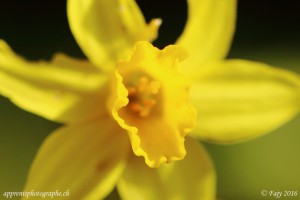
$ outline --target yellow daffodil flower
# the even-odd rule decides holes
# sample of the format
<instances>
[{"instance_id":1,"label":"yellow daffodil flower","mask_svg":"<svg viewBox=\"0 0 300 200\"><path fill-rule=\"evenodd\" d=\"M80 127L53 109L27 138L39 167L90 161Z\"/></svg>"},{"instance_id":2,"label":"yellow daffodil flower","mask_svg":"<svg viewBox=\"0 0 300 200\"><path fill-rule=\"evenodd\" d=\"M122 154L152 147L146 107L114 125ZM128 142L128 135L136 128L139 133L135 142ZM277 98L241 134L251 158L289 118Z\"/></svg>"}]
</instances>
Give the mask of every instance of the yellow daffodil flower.
<instances>
[{"instance_id":1,"label":"yellow daffodil flower","mask_svg":"<svg viewBox=\"0 0 300 200\"><path fill-rule=\"evenodd\" d=\"M229 48L234 29L236 10L236 0L217 1L213 0L188 0L188 20L183 33L175 44L160 50L149 44L156 38L161 19L154 19L147 25L139 9L134 0L68 0L68 17L72 32L89 61L75 59L59 53L50 61L30 62L16 55L4 41L0 40L0 93L22 108L45 118L66 124L46 138L31 167L25 191L69 191L70 196L63 199L104 199L116 185L122 199L131 200L141 199L154 200L164 199L181 200L215 200L215 173L209 157L201 145L192 138L223 143L236 142L253 138L269 132L285 123L298 113L300 106L300 78L296 74L260 63L243 60L224 60Z\"/></svg>"}]
</instances>

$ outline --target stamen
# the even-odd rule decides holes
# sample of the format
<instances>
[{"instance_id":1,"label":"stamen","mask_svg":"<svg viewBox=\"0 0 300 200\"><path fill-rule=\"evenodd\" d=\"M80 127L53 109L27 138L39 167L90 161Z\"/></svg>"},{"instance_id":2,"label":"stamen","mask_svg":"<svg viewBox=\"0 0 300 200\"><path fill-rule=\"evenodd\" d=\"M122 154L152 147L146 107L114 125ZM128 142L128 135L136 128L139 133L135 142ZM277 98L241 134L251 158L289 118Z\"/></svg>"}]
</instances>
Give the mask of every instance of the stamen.
<instances>
[{"instance_id":1,"label":"stamen","mask_svg":"<svg viewBox=\"0 0 300 200\"><path fill-rule=\"evenodd\" d=\"M146 117L150 114L153 107L156 103L156 96L159 91L160 87L160 83L157 81L151 80L148 76L142 75L141 74L138 78L137 82L135 82L135 85L131 85L127 87L128 92L129 104L129 108L132 112L136 113L141 117Z\"/></svg>"}]
</instances>

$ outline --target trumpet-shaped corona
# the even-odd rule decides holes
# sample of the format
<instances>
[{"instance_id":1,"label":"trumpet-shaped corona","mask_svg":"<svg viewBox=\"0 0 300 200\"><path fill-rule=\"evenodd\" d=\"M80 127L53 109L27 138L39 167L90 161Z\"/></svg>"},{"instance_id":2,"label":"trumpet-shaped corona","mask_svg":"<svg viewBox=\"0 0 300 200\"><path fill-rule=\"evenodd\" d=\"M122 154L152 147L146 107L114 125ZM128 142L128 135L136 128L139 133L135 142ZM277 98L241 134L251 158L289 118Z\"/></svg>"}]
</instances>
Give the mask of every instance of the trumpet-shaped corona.
<instances>
[{"instance_id":1,"label":"trumpet-shaped corona","mask_svg":"<svg viewBox=\"0 0 300 200\"><path fill-rule=\"evenodd\" d=\"M169 46L162 50L157 49L147 42L140 42L136 45L130 60L119 63L112 82L112 96L110 99L112 107L108 108L112 111L113 116L117 121L129 134L133 149L136 155L145 157L146 163L151 167L156 167L165 162L170 162L181 159L185 156L184 138L189 131L191 131L195 124L196 112L194 108L188 103L189 81L183 75L178 72L178 65L187 55L185 50L179 46L173 45ZM117 96L115 91L121 91Z\"/></svg>"}]
</instances>

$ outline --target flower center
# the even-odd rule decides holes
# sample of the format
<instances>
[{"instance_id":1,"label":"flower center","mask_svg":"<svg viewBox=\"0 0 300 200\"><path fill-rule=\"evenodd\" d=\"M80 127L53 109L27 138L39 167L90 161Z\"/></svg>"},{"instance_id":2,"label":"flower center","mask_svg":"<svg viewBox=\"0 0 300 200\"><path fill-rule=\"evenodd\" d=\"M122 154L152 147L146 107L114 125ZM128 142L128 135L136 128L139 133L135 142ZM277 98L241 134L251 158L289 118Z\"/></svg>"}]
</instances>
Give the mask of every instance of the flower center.
<instances>
[{"instance_id":1,"label":"flower center","mask_svg":"<svg viewBox=\"0 0 300 200\"><path fill-rule=\"evenodd\" d=\"M157 81L153 80L148 76L143 74L133 78L131 84L127 84L126 87L128 91L128 97L129 101L128 108L131 112L136 114L140 116L141 117L146 117L150 114L152 109L155 105L157 102L157 95L159 91L160 87L160 83Z\"/></svg>"}]
</instances>

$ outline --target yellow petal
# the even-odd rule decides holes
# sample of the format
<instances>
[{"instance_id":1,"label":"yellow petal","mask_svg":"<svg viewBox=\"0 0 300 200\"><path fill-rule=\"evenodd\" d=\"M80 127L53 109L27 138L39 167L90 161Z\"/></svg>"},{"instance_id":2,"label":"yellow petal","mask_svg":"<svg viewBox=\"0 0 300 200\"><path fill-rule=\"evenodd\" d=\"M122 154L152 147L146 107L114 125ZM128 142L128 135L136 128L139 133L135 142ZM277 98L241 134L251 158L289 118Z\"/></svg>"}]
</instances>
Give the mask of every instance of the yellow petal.
<instances>
[{"instance_id":1,"label":"yellow petal","mask_svg":"<svg viewBox=\"0 0 300 200\"><path fill-rule=\"evenodd\" d=\"M112 112L113 117L117 120L121 127L127 130L129 134L134 152L137 156L144 156L147 164L152 167L157 167L162 163L181 159L185 156L184 139L185 135L194 127L196 111L187 103L188 97L189 83L177 70L177 63L186 56L185 51L178 46L169 46L162 50L157 49L147 42L138 42L131 59L129 61L119 62L116 73L111 83L112 88L109 108Z\"/></svg>"},{"instance_id":2,"label":"yellow petal","mask_svg":"<svg viewBox=\"0 0 300 200\"><path fill-rule=\"evenodd\" d=\"M121 58L127 58L127 55L132 48L134 43L138 40L151 40L155 39L158 28L161 24L159 19L152 21L148 27L142 14L134 0L115 0L111 1L103 0L68 0L68 17L71 29L79 45L90 60L104 71L111 71L114 69L114 65L117 60Z\"/></svg>"},{"instance_id":3,"label":"yellow petal","mask_svg":"<svg viewBox=\"0 0 300 200\"><path fill-rule=\"evenodd\" d=\"M293 73L280 69L271 67L265 64L243 60L231 60L221 63L216 63L200 69L195 79L195 84L191 90L191 97L193 105L198 109L198 121L194 136L204 139L217 142L236 142L242 140L250 139L267 133L277 128L285 123L295 116L299 112L300 106L300 77Z\"/></svg>"},{"instance_id":4,"label":"yellow petal","mask_svg":"<svg viewBox=\"0 0 300 200\"><path fill-rule=\"evenodd\" d=\"M106 81L106 76L100 74L98 70L86 62L79 60L69 58L61 54L56 55L51 62L40 61L38 62L29 62L16 55L4 41L0 40L0 94L7 97L18 106L28 111L39 115L48 119L63 122L70 122L79 120L83 118L99 115L105 111L104 106L99 104L103 98L103 91L101 88Z\"/></svg>"},{"instance_id":5,"label":"yellow petal","mask_svg":"<svg viewBox=\"0 0 300 200\"><path fill-rule=\"evenodd\" d=\"M215 200L215 191L216 183L214 170L210 159L203 147L196 142L188 138L186 142L187 151L187 155L183 160L168 164L163 164L160 168L154 169L150 168L144 164L141 159L137 158L130 160L126 169L122 177L117 186L119 193L123 200L130 200L134 199L145 200L202 200Z\"/></svg>"},{"instance_id":6,"label":"yellow petal","mask_svg":"<svg viewBox=\"0 0 300 200\"><path fill-rule=\"evenodd\" d=\"M125 166L125 160L129 147L129 143L126 134L121 133L122 130L109 118L103 118L91 121L88 121L74 125L61 128L54 132L45 140L38 153L32 165L24 191L33 191L54 192L58 190L63 193L68 190L69 196L62 199L101 199L111 192L120 176ZM36 197L37 200L42 197ZM61 199L61 197L56 198Z\"/></svg>"},{"instance_id":7,"label":"yellow petal","mask_svg":"<svg viewBox=\"0 0 300 200\"><path fill-rule=\"evenodd\" d=\"M188 0L188 18L186 26L183 33L177 42L179 44L186 48L191 56L183 63L182 68L183 71L188 74L192 73L202 64L210 61L223 59L226 56L230 46L235 27L236 9L237 5L236 0Z\"/></svg>"}]
</instances>

